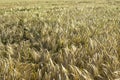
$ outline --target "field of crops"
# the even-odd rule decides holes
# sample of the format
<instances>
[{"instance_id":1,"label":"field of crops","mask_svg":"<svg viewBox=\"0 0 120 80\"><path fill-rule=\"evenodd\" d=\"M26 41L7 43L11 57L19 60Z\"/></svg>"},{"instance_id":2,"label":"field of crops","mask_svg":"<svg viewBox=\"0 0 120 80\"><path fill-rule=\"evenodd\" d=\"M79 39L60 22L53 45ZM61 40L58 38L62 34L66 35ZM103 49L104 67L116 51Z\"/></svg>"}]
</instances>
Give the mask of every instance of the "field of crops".
<instances>
[{"instance_id":1,"label":"field of crops","mask_svg":"<svg viewBox=\"0 0 120 80\"><path fill-rule=\"evenodd\" d=\"M38 0L0 0L0 80L120 80L120 0L60 0L44 0L46 1Z\"/></svg>"}]
</instances>

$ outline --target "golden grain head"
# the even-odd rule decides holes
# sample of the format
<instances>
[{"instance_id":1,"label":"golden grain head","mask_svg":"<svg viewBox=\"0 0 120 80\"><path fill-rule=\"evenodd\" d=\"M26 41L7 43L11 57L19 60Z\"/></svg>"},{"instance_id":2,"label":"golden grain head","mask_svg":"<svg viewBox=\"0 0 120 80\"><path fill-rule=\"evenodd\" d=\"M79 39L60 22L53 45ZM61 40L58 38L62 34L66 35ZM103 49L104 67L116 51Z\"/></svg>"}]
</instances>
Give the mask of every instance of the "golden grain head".
<instances>
[{"instance_id":1,"label":"golden grain head","mask_svg":"<svg viewBox=\"0 0 120 80\"><path fill-rule=\"evenodd\" d=\"M120 31L120 9L119 4L120 6L120 1L116 0L96 0L92 1L88 0L68 0L56 1L52 0L48 1L48 0L42 1L34 0L17 0L19 1L11 0L0 0L0 80L120 80L120 35L119 37Z\"/></svg>"}]
</instances>

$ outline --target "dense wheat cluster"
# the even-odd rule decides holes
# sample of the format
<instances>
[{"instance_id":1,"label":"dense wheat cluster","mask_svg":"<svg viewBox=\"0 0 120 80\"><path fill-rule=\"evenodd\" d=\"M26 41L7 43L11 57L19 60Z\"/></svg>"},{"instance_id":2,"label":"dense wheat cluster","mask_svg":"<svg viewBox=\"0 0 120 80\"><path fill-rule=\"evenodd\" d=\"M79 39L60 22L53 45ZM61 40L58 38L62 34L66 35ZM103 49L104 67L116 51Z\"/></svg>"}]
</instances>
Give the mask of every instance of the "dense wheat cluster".
<instances>
[{"instance_id":1,"label":"dense wheat cluster","mask_svg":"<svg viewBox=\"0 0 120 80\"><path fill-rule=\"evenodd\" d=\"M31 2L33 1L25 2L9 2L7 3L1 2L0 11L0 80L120 80L120 0L109 1L111 0L93 1L82 1L76 1L39 1Z\"/></svg>"}]
</instances>

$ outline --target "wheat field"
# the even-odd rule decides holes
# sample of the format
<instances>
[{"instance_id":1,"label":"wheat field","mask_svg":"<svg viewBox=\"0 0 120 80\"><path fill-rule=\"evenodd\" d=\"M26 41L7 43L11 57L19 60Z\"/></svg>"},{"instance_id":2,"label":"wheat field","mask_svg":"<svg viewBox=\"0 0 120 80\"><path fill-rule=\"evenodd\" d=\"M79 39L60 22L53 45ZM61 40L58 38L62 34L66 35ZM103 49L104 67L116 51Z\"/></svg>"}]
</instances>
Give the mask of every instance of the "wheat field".
<instances>
[{"instance_id":1,"label":"wheat field","mask_svg":"<svg viewBox=\"0 0 120 80\"><path fill-rule=\"evenodd\" d=\"M72 0L32 0L0 0L0 80L120 80L120 1L118 0Z\"/></svg>"}]
</instances>

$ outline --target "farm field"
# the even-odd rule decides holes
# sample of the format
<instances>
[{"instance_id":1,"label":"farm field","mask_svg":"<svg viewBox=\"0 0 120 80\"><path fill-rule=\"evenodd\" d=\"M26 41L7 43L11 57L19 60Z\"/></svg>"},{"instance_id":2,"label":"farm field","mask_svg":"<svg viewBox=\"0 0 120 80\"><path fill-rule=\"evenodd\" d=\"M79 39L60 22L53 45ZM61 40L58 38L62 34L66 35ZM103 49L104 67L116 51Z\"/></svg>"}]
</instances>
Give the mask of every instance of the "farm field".
<instances>
[{"instance_id":1,"label":"farm field","mask_svg":"<svg viewBox=\"0 0 120 80\"><path fill-rule=\"evenodd\" d=\"M120 0L0 0L0 80L120 80Z\"/></svg>"}]
</instances>

